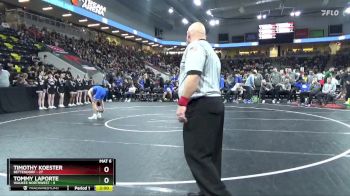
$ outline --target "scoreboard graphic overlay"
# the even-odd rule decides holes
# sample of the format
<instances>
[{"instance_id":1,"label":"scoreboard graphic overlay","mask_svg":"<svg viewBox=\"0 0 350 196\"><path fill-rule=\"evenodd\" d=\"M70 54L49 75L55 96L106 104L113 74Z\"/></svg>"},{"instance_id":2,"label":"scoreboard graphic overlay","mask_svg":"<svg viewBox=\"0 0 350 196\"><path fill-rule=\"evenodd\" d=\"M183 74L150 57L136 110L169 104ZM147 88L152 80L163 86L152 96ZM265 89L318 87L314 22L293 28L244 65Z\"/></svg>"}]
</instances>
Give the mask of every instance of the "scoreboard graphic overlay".
<instances>
[{"instance_id":1,"label":"scoreboard graphic overlay","mask_svg":"<svg viewBox=\"0 0 350 196\"><path fill-rule=\"evenodd\" d=\"M259 43L263 44L266 43L266 44L271 43L290 43L293 41L294 37L294 23L292 22L285 22L287 23L283 23L265 24L259 25Z\"/></svg>"},{"instance_id":2,"label":"scoreboard graphic overlay","mask_svg":"<svg viewBox=\"0 0 350 196\"><path fill-rule=\"evenodd\" d=\"M112 158L101 158L99 159L7 159L7 183L10 187L10 191L113 191L116 181L116 160Z\"/></svg>"}]
</instances>

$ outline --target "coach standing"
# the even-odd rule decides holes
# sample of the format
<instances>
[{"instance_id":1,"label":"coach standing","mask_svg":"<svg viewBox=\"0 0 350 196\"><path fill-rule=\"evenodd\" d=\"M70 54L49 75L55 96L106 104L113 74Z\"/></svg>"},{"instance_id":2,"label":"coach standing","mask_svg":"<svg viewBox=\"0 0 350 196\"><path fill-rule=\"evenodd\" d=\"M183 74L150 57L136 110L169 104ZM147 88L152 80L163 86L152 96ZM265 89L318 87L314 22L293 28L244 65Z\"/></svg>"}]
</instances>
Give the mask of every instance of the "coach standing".
<instances>
[{"instance_id":1,"label":"coach standing","mask_svg":"<svg viewBox=\"0 0 350 196\"><path fill-rule=\"evenodd\" d=\"M177 117L179 121L184 123L183 129L184 149L185 157L191 171L201 191L198 193L189 193L188 196L231 196L221 179L222 140L223 136L224 112L224 104L222 103L221 94L219 86L221 66L220 60L210 44L206 40L206 30L202 23L197 22L192 24L187 31L187 39L188 45L183 55L180 67L179 90L179 97L177 113Z\"/></svg>"}]
</instances>

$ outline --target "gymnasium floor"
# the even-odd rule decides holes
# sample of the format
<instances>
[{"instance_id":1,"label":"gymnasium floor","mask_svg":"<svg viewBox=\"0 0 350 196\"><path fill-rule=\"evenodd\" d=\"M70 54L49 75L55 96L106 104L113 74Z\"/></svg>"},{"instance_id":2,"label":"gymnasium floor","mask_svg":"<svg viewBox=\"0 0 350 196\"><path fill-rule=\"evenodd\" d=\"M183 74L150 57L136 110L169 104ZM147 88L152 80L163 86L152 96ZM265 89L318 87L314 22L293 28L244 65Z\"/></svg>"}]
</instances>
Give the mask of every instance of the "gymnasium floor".
<instances>
[{"instance_id":1,"label":"gymnasium floor","mask_svg":"<svg viewBox=\"0 0 350 196\"><path fill-rule=\"evenodd\" d=\"M103 119L92 121L87 119L91 114L89 106L53 111L38 111L0 115L0 195L96 195L96 192L9 192L6 183L6 158L101 158L111 157L117 159L117 176L118 180L116 191L112 193L101 193L100 195L142 196L161 195L170 196L185 195L189 191L198 191L185 161L183 153L182 132L181 124L177 122L175 115L176 105L172 103L107 103ZM350 195L350 159L348 155L350 147L350 111L296 107L277 105L226 105L226 115L224 135L223 168L223 177L228 188L233 195L244 196L303 196L321 195L330 196Z\"/></svg>"}]
</instances>

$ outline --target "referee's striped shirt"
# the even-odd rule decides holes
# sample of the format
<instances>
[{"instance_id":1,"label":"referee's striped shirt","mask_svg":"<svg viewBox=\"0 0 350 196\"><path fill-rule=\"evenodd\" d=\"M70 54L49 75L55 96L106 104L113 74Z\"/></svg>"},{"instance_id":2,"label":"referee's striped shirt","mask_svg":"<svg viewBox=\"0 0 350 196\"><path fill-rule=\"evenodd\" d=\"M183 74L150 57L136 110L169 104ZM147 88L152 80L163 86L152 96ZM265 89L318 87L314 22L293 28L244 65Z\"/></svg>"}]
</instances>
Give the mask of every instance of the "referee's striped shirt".
<instances>
[{"instance_id":1,"label":"referee's striped shirt","mask_svg":"<svg viewBox=\"0 0 350 196\"><path fill-rule=\"evenodd\" d=\"M197 91L193 94L191 98L206 97L220 97L221 95L219 84L220 80L221 64L220 60L210 44L204 40L199 40L189 44L184 52L181 62L180 66L179 87L179 96L182 97L183 93L185 82L187 75L192 73L199 74L201 77Z\"/></svg>"}]
</instances>

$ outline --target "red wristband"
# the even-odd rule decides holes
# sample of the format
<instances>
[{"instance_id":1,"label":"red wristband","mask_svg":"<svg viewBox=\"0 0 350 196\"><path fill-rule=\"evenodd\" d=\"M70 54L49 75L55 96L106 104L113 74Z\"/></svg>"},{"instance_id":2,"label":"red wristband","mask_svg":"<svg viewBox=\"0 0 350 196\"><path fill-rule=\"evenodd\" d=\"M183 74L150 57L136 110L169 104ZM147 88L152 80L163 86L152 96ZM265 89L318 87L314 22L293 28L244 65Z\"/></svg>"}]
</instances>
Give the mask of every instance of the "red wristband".
<instances>
[{"instance_id":1,"label":"red wristband","mask_svg":"<svg viewBox=\"0 0 350 196\"><path fill-rule=\"evenodd\" d=\"M181 106L187 106L189 101L190 101L190 99L183 96L181 96L181 97L178 101L178 105Z\"/></svg>"}]
</instances>

